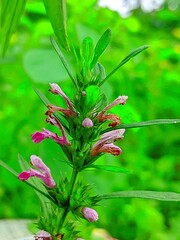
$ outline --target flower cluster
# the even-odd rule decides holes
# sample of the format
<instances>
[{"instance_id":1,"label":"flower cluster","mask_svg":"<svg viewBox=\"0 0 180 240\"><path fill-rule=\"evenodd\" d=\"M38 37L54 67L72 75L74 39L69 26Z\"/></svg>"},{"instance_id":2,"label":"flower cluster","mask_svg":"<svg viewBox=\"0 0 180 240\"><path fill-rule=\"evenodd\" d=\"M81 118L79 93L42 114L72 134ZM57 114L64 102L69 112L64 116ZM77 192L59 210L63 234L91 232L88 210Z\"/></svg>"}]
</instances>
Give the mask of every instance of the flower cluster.
<instances>
[{"instance_id":1,"label":"flower cluster","mask_svg":"<svg viewBox=\"0 0 180 240\"><path fill-rule=\"evenodd\" d=\"M61 133L55 133L45 128L41 131L37 131L31 135L33 143L39 143L47 138L51 139L60 146L66 155L69 162L73 169L73 174L71 180L65 184L63 181L58 185L51 175L51 171L39 157L35 155L30 156L30 164L33 166L27 171L23 171L18 176L20 180L25 181L32 177L39 178L44 184L48 192L47 193L56 205L63 210L63 206L68 206L69 210L90 222L94 222L98 220L98 214L91 206L96 206L96 200L92 201L82 200L88 198L84 190L82 190L79 197L73 195L76 194L75 187L79 188L78 183L76 186L75 181L78 173L84 169L91 166L102 154L109 153L116 156L122 153L122 151L120 147L114 144L116 140L121 140L126 129L116 129L115 127L120 124L120 117L114 114L107 113L111 108L117 105L124 105L128 97L126 96L120 96L111 103L98 109L99 93L93 96L94 93L93 86L88 87L82 91L78 92L76 99L73 103L69 98L56 83L50 83L50 92L63 98L68 108L63 108L55 105L47 104L48 109L45 114L47 123L52 125ZM63 233L60 227L55 231L44 226L44 228L36 235L35 239L52 239L52 236L63 236ZM109 127L107 131L101 133L101 129L106 129L106 121ZM77 105L77 101L80 101L81 110ZM61 119L62 115L66 122L65 124ZM97 102L89 98L96 98ZM70 199L76 199L75 203ZM61 219L63 224L65 219ZM66 184L71 186L67 188Z\"/></svg>"}]
</instances>

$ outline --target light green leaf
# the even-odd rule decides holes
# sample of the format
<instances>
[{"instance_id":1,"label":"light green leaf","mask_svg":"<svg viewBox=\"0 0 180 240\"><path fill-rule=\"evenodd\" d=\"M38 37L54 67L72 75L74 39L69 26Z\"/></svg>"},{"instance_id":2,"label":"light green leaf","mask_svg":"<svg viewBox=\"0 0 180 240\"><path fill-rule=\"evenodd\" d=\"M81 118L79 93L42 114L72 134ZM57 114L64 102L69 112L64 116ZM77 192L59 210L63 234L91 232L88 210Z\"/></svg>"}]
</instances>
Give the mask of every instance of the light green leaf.
<instances>
[{"instance_id":1,"label":"light green leaf","mask_svg":"<svg viewBox=\"0 0 180 240\"><path fill-rule=\"evenodd\" d=\"M144 127L150 126L153 125L159 125L172 124L176 124L180 123L180 119L155 119L157 120L152 120L141 122L134 123L128 124L123 124L119 125L114 128L113 129L131 128ZM112 129L113 128L109 128L101 132L101 134L112 130Z\"/></svg>"},{"instance_id":2,"label":"light green leaf","mask_svg":"<svg viewBox=\"0 0 180 240\"><path fill-rule=\"evenodd\" d=\"M2 45L2 54L4 55L6 51L9 44L10 39L14 31L15 31L21 16L23 13L25 6L26 0L15 0L11 1L7 0L1 0L0 3L0 22L1 30L0 37Z\"/></svg>"},{"instance_id":3,"label":"light green leaf","mask_svg":"<svg viewBox=\"0 0 180 240\"><path fill-rule=\"evenodd\" d=\"M94 168L96 169L108 171L116 173L132 173L132 171L127 169L115 166L105 165L91 165L87 168Z\"/></svg>"},{"instance_id":4,"label":"light green leaf","mask_svg":"<svg viewBox=\"0 0 180 240\"><path fill-rule=\"evenodd\" d=\"M76 82L74 78L70 68L63 54L55 40L52 38L51 41L61 61L69 76L73 82L76 87L77 87Z\"/></svg>"},{"instance_id":5,"label":"light green leaf","mask_svg":"<svg viewBox=\"0 0 180 240\"><path fill-rule=\"evenodd\" d=\"M103 34L97 43L95 48L94 57L91 63L91 70L94 67L97 62L99 58L105 50L109 44L109 43L111 39L111 30L109 29L107 29Z\"/></svg>"},{"instance_id":6,"label":"light green leaf","mask_svg":"<svg viewBox=\"0 0 180 240\"><path fill-rule=\"evenodd\" d=\"M1 160L0 161L0 165L4 168L15 176L18 177L18 173L13 169L6 164L6 163Z\"/></svg>"},{"instance_id":7,"label":"light green leaf","mask_svg":"<svg viewBox=\"0 0 180 240\"><path fill-rule=\"evenodd\" d=\"M26 71L33 81L42 83L57 82L62 81L68 79L68 75L62 63L60 62L58 57L54 49L33 49L25 53L23 60L23 64Z\"/></svg>"},{"instance_id":8,"label":"light green leaf","mask_svg":"<svg viewBox=\"0 0 180 240\"><path fill-rule=\"evenodd\" d=\"M56 37L58 42L59 46L65 49L65 50L69 50L69 46L67 37L66 20L66 0L43 0L46 10L48 16L51 23Z\"/></svg>"},{"instance_id":9,"label":"light green leaf","mask_svg":"<svg viewBox=\"0 0 180 240\"><path fill-rule=\"evenodd\" d=\"M124 58L114 70L108 74L106 78L100 83L100 86L109 78L122 66L126 63L132 58L139 54L140 53L144 50L148 48L149 46L147 45L143 45L145 46L142 46L132 51L129 55Z\"/></svg>"},{"instance_id":10,"label":"light green leaf","mask_svg":"<svg viewBox=\"0 0 180 240\"><path fill-rule=\"evenodd\" d=\"M87 37L83 40L80 51L82 59L84 60L87 65L89 65L90 61L91 62L94 55L94 47L92 38L88 37Z\"/></svg>"},{"instance_id":11,"label":"light green leaf","mask_svg":"<svg viewBox=\"0 0 180 240\"><path fill-rule=\"evenodd\" d=\"M162 201L172 201L179 202L180 200L180 193L170 192L164 192L148 191L144 191L139 190L135 191L125 191L115 192L107 194L101 195L98 196L97 199L99 201L107 199L124 198L137 198L148 199L152 199Z\"/></svg>"}]
</instances>

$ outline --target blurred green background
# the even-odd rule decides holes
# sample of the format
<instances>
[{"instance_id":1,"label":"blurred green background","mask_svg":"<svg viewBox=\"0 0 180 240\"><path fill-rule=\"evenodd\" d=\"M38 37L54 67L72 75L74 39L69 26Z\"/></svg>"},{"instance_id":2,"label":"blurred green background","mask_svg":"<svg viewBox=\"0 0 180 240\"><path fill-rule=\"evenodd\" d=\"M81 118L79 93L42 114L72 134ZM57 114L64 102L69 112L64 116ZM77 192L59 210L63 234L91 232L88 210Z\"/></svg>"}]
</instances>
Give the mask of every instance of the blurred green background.
<instances>
[{"instance_id":1,"label":"blurred green background","mask_svg":"<svg viewBox=\"0 0 180 240\"><path fill-rule=\"evenodd\" d=\"M179 102L180 64L180 7L177 1L168 1L159 8L149 11L139 6L122 17L118 12L99 6L95 0L87 0L80 3L76 0L72 1L67 0L67 18L69 41L77 48L85 36L90 36L96 41L107 28L111 28L113 33L111 44L99 61L105 66L108 73L133 49L145 44L151 47L126 64L104 84L103 89L106 93L110 102L120 95L129 95L126 106L119 106L113 109L122 119L122 123L127 123L164 118L178 118L180 114ZM20 173L18 158L19 153L28 161L31 154L39 155L50 166L54 168L53 175L57 179L60 170L68 174L69 170L65 164L63 154L56 144L48 140L38 145L32 144L30 134L46 126L44 114L45 108L33 90L34 86L38 88L53 101L58 103L58 99L48 93L49 82L58 82L67 95L73 96L72 84L61 64L50 42L49 38L53 32L41 1L28 1L25 12L18 27L17 31L12 37L10 46L4 59L0 58L0 97L1 101L0 112L0 158ZM164 125L138 129L130 129L126 131L125 138L117 144L123 149L123 154L117 158L107 154L97 162L121 166L133 170L132 174L126 175L109 173L101 171L88 171L81 175L86 181L92 183L96 193L104 193L121 190L151 190L180 192L179 125ZM95 227L104 228L114 237L125 240L148 240L171 240L180 239L180 208L179 203L161 202L150 200L127 199L104 201L98 209L100 219ZM39 202L34 192L4 169L0 168L0 218L36 218L39 212ZM71 56L67 55L70 65L74 68ZM129 1L124 1L126 8Z\"/></svg>"}]
</instances>

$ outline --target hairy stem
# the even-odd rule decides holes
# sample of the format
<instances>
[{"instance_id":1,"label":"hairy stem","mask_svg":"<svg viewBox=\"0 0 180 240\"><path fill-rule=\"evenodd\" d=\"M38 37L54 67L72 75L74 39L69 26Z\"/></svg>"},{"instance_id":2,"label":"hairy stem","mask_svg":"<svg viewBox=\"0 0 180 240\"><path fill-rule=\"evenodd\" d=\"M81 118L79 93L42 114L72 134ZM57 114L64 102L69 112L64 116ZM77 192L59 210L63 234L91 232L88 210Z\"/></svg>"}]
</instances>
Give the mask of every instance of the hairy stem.
<instances>
[{"instance_id":1,"label":"hairy stem","mask_svg":"<svg viewBox=\"0 0 180 240\"><path fill-rule=\"evenodd\" d=\"M66 206L63 210L63 212L59 220L58 226L58 230L59 232L61 228L64 223L67 216L70 211L70 201L72 193L74 188L75 182L77 178L78 172L76 169L73 169L73 170L70 181L68 196L66 204Z\"/></svg>"}]
</instances>

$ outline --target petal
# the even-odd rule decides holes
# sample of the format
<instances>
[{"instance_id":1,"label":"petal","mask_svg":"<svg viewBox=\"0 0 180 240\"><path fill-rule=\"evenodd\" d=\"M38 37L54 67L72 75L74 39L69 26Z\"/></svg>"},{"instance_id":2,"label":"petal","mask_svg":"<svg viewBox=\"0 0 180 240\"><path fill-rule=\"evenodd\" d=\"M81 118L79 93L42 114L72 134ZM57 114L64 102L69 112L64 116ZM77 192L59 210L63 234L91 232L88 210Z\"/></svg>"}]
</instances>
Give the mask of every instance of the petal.
<instances>
[{"instance_id":1,"label":"petal","mask_svg":"<svg viewBox=\"0 0 180 240\"><path fill-rule=\"evenodd\" d=\"M47 138L46 134L43 132L35 132L35 133L31 135L32 139L33 142L38 143L45 139L46 138Z\"/></svg>"},{"instance_id":2,"label":"petal","mask_svg":"<svg viewBox=\"0 0 180 240\"><path fill-rule=\"evenodd\" d=\"M108 144L105 144L99 149L99 153L106 152L112 154L116 156L122 153L122 152L121 148L120 148L112 143Z\"/></svg>"},{"instance_id":3,"label":"petal","mask_svg":"<svg viewBox=\"0 0 180 240\"><path fill-rule=\"evenodd\" d=\"M103 112L105 112L115 106L120 104L123 105L125 104L127 99L128 99L128 96L120 96L113 101L113 102L106 106L103 110Z\"/></svg>"},{"instance_id":4,"label":"petal","mask_svg":"<svg viewBox=\"0 0 180 240\"><path fill-rule=\"evenodd\" d=\"M24 181L31 177L31 173L29 171L25 171L21 173L18 175L18 178L22 181Z\"/></svg>"},{"instance_id":5,"label":"petal","mask_svg":"<svg viewBox=\"0 0 180 240\"><path fill-rule=\"evenodd\" d=\"M85 206L82 210L82 213L84 217L85 218L90 222L94 222L98 220L98 214L94 209L86 207Z\"/></svg>"},{"instance_id":6,"label":"petal","mask_svg":"<svg viewBox=\"0 0 180 240\"><path fill-rule=\"evenodd\" d=\"M112 121L113 122L108 125L114 127L116 126L116 125L120 123L120 117L114 114L110 114L102 115L104 114L99 114L98 118L99 122L102 122L108 120Z\"/></svg>"},{"instance_id":7,"label":"petal","mask_svg":"<svg viewBox=\"0 0 180 240\"><path fill-rule=\"evenodd\" d=\"M64 98L66 102L70 109L73 109L73 105L71 101L70 100L62 90L59 86L58 84L54 83L50 83L51 88L50 91L55 94L58 94Z\"/></svg>"},{"instance_id":8,"label":"petal","mask_svg":"<svg viewBox=\"0 0 180 240\"><path fill-rule=\"evenodd\" d=\"M85 127L89 128L93 127L93 123L91 119L89 118L85 118L82 123L82 126Z\"/></svg>"},{"instance_id":9,"label":"petal","mask_svg":"<svg viewBox=\"0 0 180 240\"><path fill-rule=\"evenodd\" d=\"M42 159L35 155L31 155L30 158L30 163L39 170L43 172L50 172L50 169L46 166L42 160Z\"/></svg>"}]
</instances>

